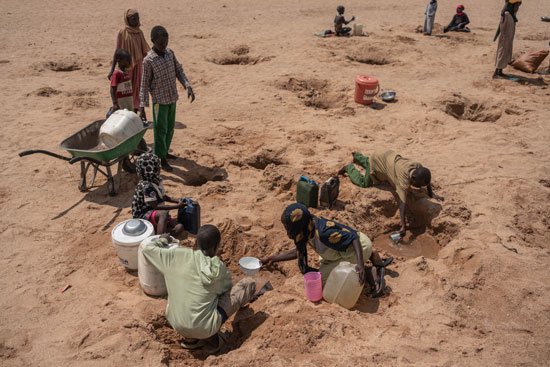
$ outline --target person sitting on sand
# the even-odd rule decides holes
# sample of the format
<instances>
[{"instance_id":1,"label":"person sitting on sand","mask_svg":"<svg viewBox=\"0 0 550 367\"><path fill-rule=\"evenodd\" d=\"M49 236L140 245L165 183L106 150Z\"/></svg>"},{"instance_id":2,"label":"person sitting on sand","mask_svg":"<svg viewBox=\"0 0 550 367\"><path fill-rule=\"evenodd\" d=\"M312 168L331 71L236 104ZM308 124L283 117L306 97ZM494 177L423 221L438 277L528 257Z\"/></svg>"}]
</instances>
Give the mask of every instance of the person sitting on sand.
<instances>
[{"instance_id":1,"label":"person sitting on sand","mask_svg":"<svg viewBox=\"0 0 550 367\"><path fill-rule=\"evenodd\" d=\"M355 16L351 16L353 17L348 21L347 22L344 16L345 8L343 5L339 5L338 7L337 5L337 14L334 20L334 24L335 32L336 36L349 36L352 29L349 27L344 27L344 25L347 25L355 20Z\"/></svg>"},{"instance_id":2,"label":"person sitting on sand","mask_svg":"<svg viewBox=\"0 0 550 367\"><path fill-rule=\"evenodd\" d=\"M293 240L296 248L276 255L261 259L262 265L267 266L277 262L298 259L299 270L304 274L311 271L318 271L308 266L307 246L309 245L320 257L320 270L324 285L330 273L340 262L345 261L355 264L361 284L368 283L374 296L381 296L385 287L383 276L383 271L376 271L389 265L393 261L392 257L383 260L377 252L373 250L371 240L363 233L337 222L314 216L303 204L297 203L288 206L282 214L281 219L289 238ZM368 258L373 265L368 272L365 268L365 262Z\"/></svg>"},{"instance_id":3,"label":"person sitting on sand","mask_svg":"<svg viewBox=\"0 0 550 367\"><path fill-rule=\"evenodd\" d=\"M115 54L115 58L117 59L118 68L113 71L111 78L111 84L110 93L113 104L109 112L111 113L119 109L125 109L136 112L134 111L138 110L134 108L133 97L132 76L129 72L132 60L130 55L125 49L118 49Z\"/></svg>"},{"instance_id":4,"label":"person sitting on sand","mask_svg":"<svg viewBox=\"0 0 550 367\"><path fill-rule=\"evenodd\" d=\"M521 0L507 0L504 7L501 12L500 22L494 38L494 42L498 37L498 44L496 58L496 68L492 78L508 78L502 71L512 60L513 44L515 33L516 24L518 20L516 15L522 2Z\"/></svg>"},{"instance_id":5,"label":"person sitting on sand","mask_svg":"<svg viewBox=\"0 0 550 367\"><path fill-rule=\"evenodd\" d=\"M186 207L184 203L176 201L166 195L160 174L160 160L154 153L144 153L138 157L136 164L136 169L139 180L134 193L132 204L132 214L133 218L138 218L145 219L151 222L155 228L155 233L162 234L169 232L175 236L179 235L183 230L183 225L179 223L169 215L169 210L175 210ZM165 202L176 204L174 205L166 205Z\"/></svg>"},{"instance_id":6,"label":"person sitting on sand","mask_svg":"<svg viewBox=\"0 0 550 367\"><path fill-rule=\"evenodd\" d=\"M155 26L151 31L151 39L153 43L153 47L143 61L143 74L140 95L140 117L146 120L145 107L149 107L149 94L151 94L153 103L154 151L161 160L161 167L168 172L174 170L166 159L176 159L177 157L169 153L170 146L173 138L176 114L176 103L179 97L177 89L176 80L180 82L186 90L188 98L192 104L195 99L195 95L182 66L171 49L167 48L169 37L167 30L161 26Z\"/></svg>"},{"instance_id":7,"label":"person sitting on sand","mask_svg":"<svg viewBox=\"0 0 550 367\"><path fill-rule=\"evenodd\" d=\"M425 12L425 19L423 29L423 34L431 36L435 19L435 17L437 9L437 0L430 0L430 2L427 6Z\"/></svg>"},{"instance_id":8,"label":"person sitting on sand","mask_svg":"<svg viewBox=\"0 0 550 367\"><path fill-rule=\"evenodd\" d=\"M131 55L131 64L127 73L131 76L133 92L133 106L138 109L140 101L139 96L141 84L142 72L142 64L143 60L150 48L140 28L140 18L137 9L127 9L124 14L124 18L125 28L119 31L117 35L115 52L108 77L110 81L116 65L118 61L117 56L117 49L125 49Z\"/></svg>"},{"instance_id":9,"label":"person sitting on sand","mask_svg":"<svg viewBox=\"0 0 550 367\"><path fill-rule=\"evenodd\" d=\"M465 9L463 5L458 5L456 9L456 13L453 17L450 23L443 29L444 33L449 31L464 32L470 32L470 30L467 26L470 22L468 17L464 10Z\"/></svg>"},{"instance_id":10,"label":"person sitting on sand","mask_svg":"<svg viewBox=\"0 0 550 367\"><path fill-rule=\"evenodd\" d=\"M390 150L384 151L375 152L369 157L357 152L352 153L354 162L366 170L364 174L359 171L352 162L346 165L337 173L341 175L347 174L353 183L358 186L363 188L370 187L379 182L387 181L395 189L398 199L401 224L399 232L400 238L406 234L406 205L413 187L418 188L426 187L428 196L437 200L443 200L443 198L434 193L431 184L431 173L429 169L424 167L419 163L410 160Z\"/></svg>"},{"instance_id":11,"label":"person sitting on sand","mask_svg":"<svg viewBox=\"0 0 550 367\"><path fill-rule=\"evenodd\" d=\"M150 243L143 248L143 256L164 275L168 294L168 300L166 308L166 318L172 327L186 339L180 344L187 349L196 349L200 348L209 353L215 353L220 350L223 345L224 341L218 332L225 321L242 307L260 295L255 293L256 284L252 278L244 278L233 286L230 272L217 255L220 247L221 235L217 227L210 225L205 225L200 227L196 237L195 249L182 247L163 248L154 242Z\"/></svg>"}]
</instances>

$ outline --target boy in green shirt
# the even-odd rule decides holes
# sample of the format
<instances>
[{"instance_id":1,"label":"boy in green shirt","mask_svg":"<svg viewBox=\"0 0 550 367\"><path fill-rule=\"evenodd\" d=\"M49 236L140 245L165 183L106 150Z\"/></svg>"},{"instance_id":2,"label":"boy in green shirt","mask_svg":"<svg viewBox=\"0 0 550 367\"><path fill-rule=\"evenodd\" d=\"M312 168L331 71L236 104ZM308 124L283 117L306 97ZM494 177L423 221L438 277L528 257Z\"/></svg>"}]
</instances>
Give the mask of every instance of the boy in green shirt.
<instances>
[{"instance_id":1,"label":"boy in green shirt","mask_svg":"<svg viewBox=\"0 0 550 367\"><path fill-rule=\"evenodd\" d=\"M233 286L230 273L226 266L216 255L220 247L221 235L218 229L212 225L204 225L199 229L196 240L196 249L182 247L164 248L158 246L154 242L147 245L143 250L144 256L164 275L168 293L168 303L166 309L166 317L171 326L186 339L181 345L189 350L204 347L207 352L214 353L222 347L222 341L218 336L221 325L232 315L255 298L256 285L253 279L246 277Z\"/></svg>"}]
</instances>

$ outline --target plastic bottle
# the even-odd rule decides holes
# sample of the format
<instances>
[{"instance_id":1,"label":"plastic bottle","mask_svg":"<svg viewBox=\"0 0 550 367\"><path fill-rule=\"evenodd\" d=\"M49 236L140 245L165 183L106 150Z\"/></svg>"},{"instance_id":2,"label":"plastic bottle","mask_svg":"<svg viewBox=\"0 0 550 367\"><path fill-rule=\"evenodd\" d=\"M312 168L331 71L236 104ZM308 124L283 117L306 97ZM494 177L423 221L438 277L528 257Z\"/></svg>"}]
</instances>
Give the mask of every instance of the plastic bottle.
<instances>
[{"instance_id":1,"label":"plastic bottle","mask_svg":"<svg viewBox=\"0 0 550 367\"><path fill-rule=\"evenodd\" d=\"M362 291L363 287L359 282L359 278L355 268L356 265L349 262L342 262L332 270L328 278L323 291L323 296L326 301L332 303L336 303L347 309L351 309L356 303Z\"/></svg>"}]
</instances>

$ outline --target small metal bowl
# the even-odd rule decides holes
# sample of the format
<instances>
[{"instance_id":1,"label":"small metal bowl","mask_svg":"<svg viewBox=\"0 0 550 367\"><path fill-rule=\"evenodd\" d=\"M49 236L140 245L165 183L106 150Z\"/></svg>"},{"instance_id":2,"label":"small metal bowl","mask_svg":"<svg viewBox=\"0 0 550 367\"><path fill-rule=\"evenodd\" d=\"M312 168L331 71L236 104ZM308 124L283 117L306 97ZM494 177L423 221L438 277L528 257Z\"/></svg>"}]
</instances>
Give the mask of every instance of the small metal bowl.
<instances>
[{"instance_id":1,"label":"small metal bowl","mask_svg":"<svg viewBox=\"0 0 550 367\"><path fill-rule=\"evenodd\" d=\"M385 102L392 102L394 101L396 96L396 92L392 90L388 90L383 92L379 95L381 99Z\"/></svg>"}]
</instances>

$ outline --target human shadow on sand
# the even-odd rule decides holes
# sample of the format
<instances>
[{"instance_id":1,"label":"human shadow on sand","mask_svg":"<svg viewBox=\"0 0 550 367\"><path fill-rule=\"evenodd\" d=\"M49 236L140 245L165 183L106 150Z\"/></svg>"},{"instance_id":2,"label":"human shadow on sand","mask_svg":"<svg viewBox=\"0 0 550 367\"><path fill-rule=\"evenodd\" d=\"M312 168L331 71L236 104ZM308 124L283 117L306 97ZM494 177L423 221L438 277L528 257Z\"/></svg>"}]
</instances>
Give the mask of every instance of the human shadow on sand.
<instances>
[{"instance_id":1,"label":"human shadow on sand","mask_svg":"<svg viewBox=\"0 0 550 367\"><path fill-rule=\"evenodd\" d=\"M542 86L546 86L548 85L544 80L542 77L529 78L518 75L512 74L507 74L508 76L511 80L520 84L527 85ZM517 79L515 80L512 79Z\"/></svg>"},{"instance_id":2,"label":"human shadow on sand","mask_svg":"<svg viewBox=\"0 0 550 367\"><path fill-rule=\"evenodd\" d=\"M178 130L182 129L186 129L188 127L184 123L177 121L175 123L174 129ZM154 130L153 123L154 122L150 121L150 126L147 128L150 130Z\"/></svg>"},{"instance_id":3,"label":"human shadow on sand","mask_svg":"<svg viewBox=\"0 0 550 367\"><path fill-rule=\"evenodd\" d=\"M218 167L209 167L201 165L192 160L181 157L171 162L173 169L172 175L168 175L163 179L189 186L201 186L205 184L209 181L223 181L227 179L228 175L225 169Z\"/></svg>"},{"instance_id":4,"label":"human shadow on sand","mask_svg":"<svg viewBox=\"0 0 550 367\"><path fill-rule=\"evenodd\" d=\"M227 332L223 333L223 336L226 341L225 345L214 355L220 355L228 353L241 347L244 342L249 338L254 330L255 330L265 322L269 316L268 314L262 311L254 312L251 308L246 307L240 309L235 316L232 325L233 332ZM194 357L202 361L203 361L211 355L199 349L190 352Z\"/></svg>"}]
</instances>

